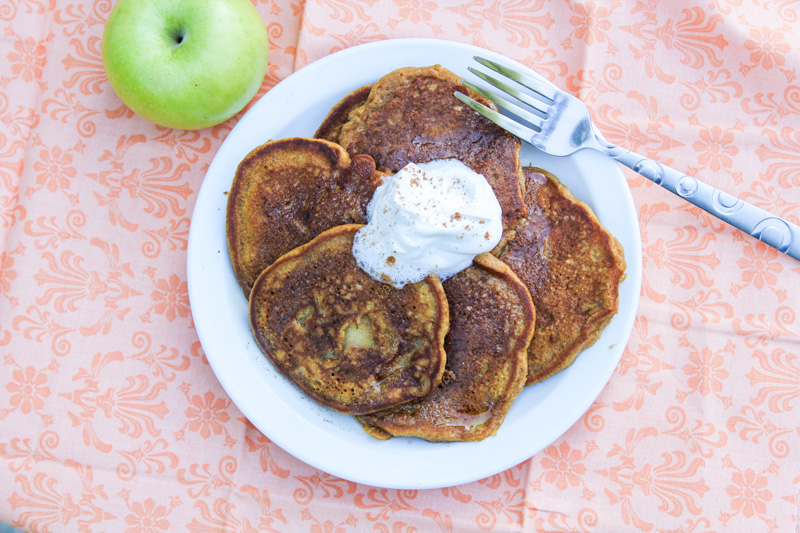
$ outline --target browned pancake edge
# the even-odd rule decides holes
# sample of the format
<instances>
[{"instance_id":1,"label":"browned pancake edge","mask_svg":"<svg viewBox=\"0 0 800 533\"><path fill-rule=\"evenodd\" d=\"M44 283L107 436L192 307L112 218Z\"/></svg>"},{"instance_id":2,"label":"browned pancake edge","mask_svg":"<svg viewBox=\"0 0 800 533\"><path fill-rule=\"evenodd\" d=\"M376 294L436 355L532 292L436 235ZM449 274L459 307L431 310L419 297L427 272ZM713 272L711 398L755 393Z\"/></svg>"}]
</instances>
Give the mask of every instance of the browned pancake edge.
<instances>
[{"instance_id":1,"label":"browned pancake edge","mask_svg":"<svg viewBox=\"0 0 800 533\"><path fill-rule=\"evenodd\" d=\"M527 385L539 382L570 366L581 352L595 343L618 310L620 282L624 279L626 266L622 246L600 223L589 206L575 197L555 176L542 169L525 168L528 217L520 226L513 241L507 244L498 256L512 268L529 290L537 310L537 327L529 348Z\"/></svg>"},{"instance_id":2,"label":"browned pancake edge","mask_svg":"<svg viewBox=\"0 0 800 533\"><path fill-rule=\"evenodd\" d=\"M342 127L349 119L350 112L366 103L368 97L372 87L371 84L356 90L349 94L333 107L315 133L314 138L322 139L338 143Z\"/></svg>"}]
</instances>

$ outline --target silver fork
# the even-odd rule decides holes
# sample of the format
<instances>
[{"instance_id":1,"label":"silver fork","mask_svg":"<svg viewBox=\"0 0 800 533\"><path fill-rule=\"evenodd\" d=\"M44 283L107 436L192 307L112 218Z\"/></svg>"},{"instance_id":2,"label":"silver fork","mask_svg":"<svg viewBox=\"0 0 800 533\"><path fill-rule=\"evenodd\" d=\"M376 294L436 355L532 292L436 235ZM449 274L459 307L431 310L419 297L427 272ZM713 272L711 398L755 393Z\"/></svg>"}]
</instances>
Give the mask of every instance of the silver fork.
<instances>
[{"instance_id":1,"label":"silver fork","mask_svg":"<svg viewBox=\"0 0 800 533\"><path fill-rule=\"evenodd\" d=\"M456 91L456 97L493 122L544 152L556 156L565 156L583 148L591 148L603 153L704 210L793 258L800 260L800 227L792 223L678 171L606 141L591 120L587 106L577 98L557 88L540 75L529 69L521 72L481 57L474 57L477 62L508 79L530 90L530 94L470 66L469 71L512 98L514 102L464 80L465 85L522 121L502 114Z\"/></svg>"}]
</instances>

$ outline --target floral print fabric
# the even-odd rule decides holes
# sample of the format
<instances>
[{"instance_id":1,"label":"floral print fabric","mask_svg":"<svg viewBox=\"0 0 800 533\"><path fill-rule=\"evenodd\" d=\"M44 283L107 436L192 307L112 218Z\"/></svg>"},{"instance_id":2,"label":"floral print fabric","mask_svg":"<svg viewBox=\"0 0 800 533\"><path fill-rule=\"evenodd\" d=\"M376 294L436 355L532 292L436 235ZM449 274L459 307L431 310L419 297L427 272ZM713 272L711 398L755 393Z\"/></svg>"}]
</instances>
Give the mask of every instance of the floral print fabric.
<instances>
[{"instance_id":1,"label":"floral print fabric","mask_svg":"<svg viewBox=\"0 0 800 533\"><path fill-rule=\"evenodd\" d=\"M186 246L193 204L213 154L238 118L202 131L169 130L149 124L128 110L112 92L102 68L100 38L112 1L0 0L0 520L27 531L388 531L658 531L662 532L795 531L798 521L800 374L800 263L727 226L626 169L641 224L644 270L642 296L634 329L615 374L587 414L556 442L516 467L475 483L436 490L389 490L360 485L318 471L287 454L252 427L226 395L208 365L192 323L186 280ZM796 33L800 4L791 0L618 1L586 0L388 0L254 0L271 36L270 65L259 96L294 71L333 52L365 42L398 37L432 37L476 44L528 64L584 100L607 139L673 166L796 223L800 222L800 39Z\"/></svg>"}]
</instances>

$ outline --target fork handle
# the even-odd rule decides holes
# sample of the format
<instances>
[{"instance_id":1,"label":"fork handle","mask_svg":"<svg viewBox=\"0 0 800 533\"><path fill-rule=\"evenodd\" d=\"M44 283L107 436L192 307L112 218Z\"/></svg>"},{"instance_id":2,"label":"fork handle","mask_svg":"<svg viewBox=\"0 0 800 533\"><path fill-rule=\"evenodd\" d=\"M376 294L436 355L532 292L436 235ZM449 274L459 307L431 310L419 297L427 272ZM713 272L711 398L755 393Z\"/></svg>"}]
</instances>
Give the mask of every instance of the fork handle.
<instances>
[{"instance_id":1,"label":"fork handle","mask_svg":"<svg viewBox=\"0 0 800 533\"><path fill-rule=\"evenodd\" d=\"M655 161L606 142L603 143L606 154L617 161L700 208L782 252L800 261L800 227L784 219L678 171Z\"/></svg>"}]
</instances>

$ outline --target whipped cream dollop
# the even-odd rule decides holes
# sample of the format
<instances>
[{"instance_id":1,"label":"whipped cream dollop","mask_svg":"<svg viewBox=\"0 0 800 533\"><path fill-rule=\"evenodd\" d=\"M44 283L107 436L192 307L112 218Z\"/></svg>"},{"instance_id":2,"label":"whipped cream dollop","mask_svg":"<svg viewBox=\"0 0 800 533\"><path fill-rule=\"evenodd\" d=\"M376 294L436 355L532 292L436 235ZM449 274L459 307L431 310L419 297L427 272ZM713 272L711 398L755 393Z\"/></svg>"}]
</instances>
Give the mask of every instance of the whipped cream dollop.
<instances>
[{"instance_id":1,"label":"whipped cream dollop","mask_svg":"<svg viewBox=\"0 0 800 533\"><path fill-rule=\"evenodd\" d=\"M442 281L470 266L476 255L494 249L502 236L502 213L495 194L485 178L454 158L419 164L410 163L393 176L387 177L377 189L367 208L367 223L355 236L353 252L358 265L372 277L401 289L406 284L420 281L434 272Z\"/></svg>"}]
</instances>

